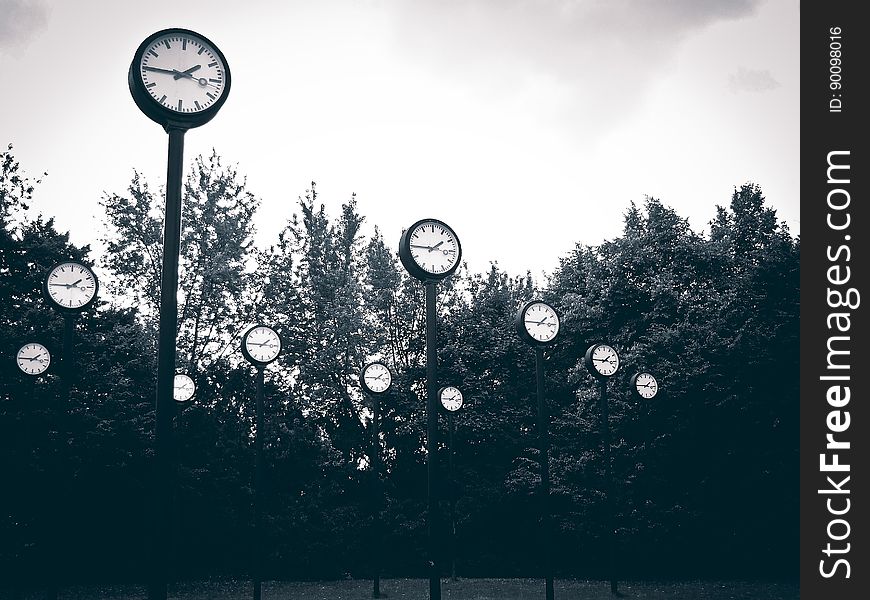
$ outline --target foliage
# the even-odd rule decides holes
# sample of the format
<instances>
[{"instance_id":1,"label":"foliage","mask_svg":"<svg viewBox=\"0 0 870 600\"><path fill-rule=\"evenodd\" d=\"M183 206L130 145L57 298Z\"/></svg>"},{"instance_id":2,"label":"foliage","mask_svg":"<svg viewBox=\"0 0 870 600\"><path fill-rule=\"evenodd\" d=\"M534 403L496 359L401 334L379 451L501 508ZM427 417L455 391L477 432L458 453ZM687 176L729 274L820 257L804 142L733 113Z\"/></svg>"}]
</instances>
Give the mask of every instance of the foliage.
<instances>
[{"instance_id":1,"label":"foliage","mask_svg":"<svg viewBox=\"0 0 870 600\"><path fill-rule=\"evenodd\" d=\"M756 184L735 188L729 206L718 207L707 233L699 233L662 201L651 198L626 209L623 234L596 246L577 244L544 283L507 274L495 263L483 274L462 268L439 288L439 382L461 386L467 404L456 417L453 477L446 477L448 426L443 417L438 441L444 515L455 505L461 575L539 575L543 566L539 549L540 477L533 351L517 337L512 321L522 303L537 296L555 305L562 319L562 334L545 353L556 571L567 576L603 575L606 499L599 418L599 388L585 370L581 356L593 342L607 341L619 351L623 365L608 387L619 551L626 576L794 575L797 523L798 242L777 219ZM376 228L368 238L355 195L331 219L312 184L272 245L260 250L253 246L253 219L259 203L239 173L215 155L194 160L184 187L184 218L179 290L179 365L195 373L197 398L176 416L179 468L175 551L179 577L246 574L252 566L253 438L258 426L265 436L264 553L268 577L313 578L366 577L374 559L372 515L381 511L381 563L387 575L424 575L426 540L426 435L423 287L400 268L395 249ZM64 499L67 576L141 579L150 522L155 336L162 244L162 200L136 172L125 194L106 194L105 253L98 260L109 294L79 318L76 339L77 371L68 406L58 406L59 377L25 380L7 358L0 367L0 458L4 488L15 492L0 496L0 565L20 565L22 575L33 571L51 533L44 519L60 489ZM59 352L61 321L39 298L43 272L59 259L89 260L89 249L73 246L49 218L30 217L26 206L38 186L21 172L11 147L0 156L0 321L4 356L13 356L20 342L37 336ZM278 327L286 351L266 373L266 422L255 423L253 370L235 352L244 327L258 321ZM394 372L394 388L380 400L381 477L372 476L371 404L359 391L358 370L372 358L384 359ZM662 390L654 400L640 402L628 392L628 378L642 368L656 374Z\"/></svg>"}]
</instances>

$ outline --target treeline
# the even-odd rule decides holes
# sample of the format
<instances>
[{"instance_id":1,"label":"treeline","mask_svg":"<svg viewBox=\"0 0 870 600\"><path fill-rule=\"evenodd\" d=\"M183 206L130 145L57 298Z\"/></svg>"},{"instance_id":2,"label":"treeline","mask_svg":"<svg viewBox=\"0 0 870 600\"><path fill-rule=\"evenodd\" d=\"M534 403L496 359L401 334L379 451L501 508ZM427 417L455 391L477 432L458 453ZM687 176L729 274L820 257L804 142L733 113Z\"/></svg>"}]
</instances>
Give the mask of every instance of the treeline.
<instances>
[{"instance_id":1,"label":"treeline","mask_svg":"<svg viewBox=\"0 0 870 600\"><path fill-rule=\"evenodd\" d=\"M594 247L579 243L545 282L508 275L495 264L484 274L461 270L441 286L439 377L462 388L467 402L457 419L455 472L442 500L456 499L459 575L538 576L536 409L532 351L519 340L511 323L520 304L537 296L558 307L563 333L546 355L550 409L553 542L557 576L605 577L603 470L595 384L581 364L588 345L605 340L619 351L623 363L609 389L620 562L623 577L796 576L798 539L798 243L767 205L758 185L745 184L716 213L703 234L656 198L627 208L622 236ZM297 211L268 249L253 245L253 218L260 203L237 170L214 155L193 161L185 185L179 296L178 366L197 380L196 400L177 414L178 489L174 561L177 578L247 574L251 566L254 386L253 370L239 359L238 342L247 324L272 323L282 334L286 351L266 375L265 561L268 578L368 577L372 565L371 514L383 508L382 566L386 575L422 576L426 545L425 361L422 287L399 266L395 240L361 234L364 219L353 196L333 218L318 201L315 184L299 199ZM52 524L59 521L65 579L144 580L149 555L157 317L162 240L162 197L137 173L125 192L104 195L103 256L72 244L50 219L32 217L26 207L39 185L21 171L11 146L0 155L0 326L3 332L0 385L0 570L40 580ZM22 342L40 339L60 358L62 321L40 298L41 279L52 263L69 258L94 263L104 289L100 303L80 316L76 339L76 374L68 406L58 406L59 377L24 378L13 362ZM382 403L383 499L370 469L370 413L356 381L361 364L373 356L385 360L395 372L394 387ZM630 396L628 378L641 367L657 375L662 392L643 403Z\"/></svg>"}]
</instances>

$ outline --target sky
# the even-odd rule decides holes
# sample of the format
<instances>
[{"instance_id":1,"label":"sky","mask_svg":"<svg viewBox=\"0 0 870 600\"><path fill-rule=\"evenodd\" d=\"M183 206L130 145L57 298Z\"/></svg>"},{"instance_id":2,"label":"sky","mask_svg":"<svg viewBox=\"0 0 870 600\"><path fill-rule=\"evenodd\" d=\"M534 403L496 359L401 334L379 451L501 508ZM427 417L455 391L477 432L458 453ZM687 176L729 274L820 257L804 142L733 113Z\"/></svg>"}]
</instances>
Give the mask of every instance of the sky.
<instances>
[{"instance_id":1,"label":"sky","mask_svg":"<svg viewBox=\"0 0 870 600\"><path fill-rule=\"evenodd\" d=\"M402 230L421 218L441 218L458 233L469 268L482 272L494 261L511 274L545 275L578 243L595 245L620 235L625 209L649 195L661 199L701 232L737 186L750 181L760 185L769 203L794 234L799 234L799 0L513 0L211 0L206 3L152 0L147 3L116 0L0 0L0 144L14 143L14 154L30 176L49 172L38 189L32 210L55 218L58 229L70 231L72 242L99 248L104 194L125 192L135 167L155 189L165 183L167 135L136 108L127 86L127 72L137 46L151 33L169 27L189 28L210 38L225 54L233 78L228 100L214 120L185 134L185 162L215 149L227 163L236 164L262 203L256 221L258 245L270 245L313 180L331 216L355 193L369 233L375 225L396 248Z\"/></svg>"}]
</instances>

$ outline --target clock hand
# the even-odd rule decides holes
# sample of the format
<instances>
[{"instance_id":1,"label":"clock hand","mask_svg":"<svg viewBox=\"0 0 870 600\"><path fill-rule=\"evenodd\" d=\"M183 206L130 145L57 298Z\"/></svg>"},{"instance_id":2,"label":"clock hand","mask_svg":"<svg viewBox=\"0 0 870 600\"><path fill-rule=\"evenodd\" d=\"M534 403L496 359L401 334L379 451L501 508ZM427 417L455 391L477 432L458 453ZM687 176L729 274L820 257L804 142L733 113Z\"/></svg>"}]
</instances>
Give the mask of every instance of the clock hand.
<instances>
[{"instance_id":1,"label":"clock hand","mask_svg":"<svg viewBox=\"0 0 870 600\"><path fill-rule=\"evenodd\" d=\"M432 252L433 251L436 250L443 244L445 240L441 240L443 241L438 242L435 246L431 247Z\"/></svg>"},{"instance_id":2,"label":"clock hand","mask_svg":"<svg viewBox=\"0 0 870 600\"><path fill-rule=\"evenodd\" d=\"M165 73L174 75L179 74L180 76L180 72L174 69L166 69L155 67L147 66L143 66L142 69L145 70L155 72Z\"/></svg>"},{"instance_id":3,"label":"clock hand","mask_svg":"<svg viewBox=\"0 0 870 600\"><path fill-rule=\"evenodd\" d=\"M189 77L193 78L191 73L201 68L201 65L198 64L182 72L175 71L174 79L178 79L182 77Z\"/></svg>"},{"instance_id":4,"label":"clock hand","mask_svg":"<svg viewBox=\"0 0 870 600\"><path fill-rule=\"evenodd\" d=\"M425 249L430 252L434 250L434 248L430 246L414 245L412 243L411 247L414 248Z\"/></svg>"}]
</instances>

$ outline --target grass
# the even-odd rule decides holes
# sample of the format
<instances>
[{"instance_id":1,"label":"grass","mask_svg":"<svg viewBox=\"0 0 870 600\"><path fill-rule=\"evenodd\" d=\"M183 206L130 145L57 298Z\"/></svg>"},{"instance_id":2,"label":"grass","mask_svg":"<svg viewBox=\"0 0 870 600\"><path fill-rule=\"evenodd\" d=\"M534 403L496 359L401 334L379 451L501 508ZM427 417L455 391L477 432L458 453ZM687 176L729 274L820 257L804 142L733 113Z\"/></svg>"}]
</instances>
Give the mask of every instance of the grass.
<instances>
[{"instance_id":1,"label":"grass","mask_svg":"<svg viewBox=\"0 0 870 600\"><path fill-rule=\"evenodd\" d=\"M798 583L743 582L737 581L693 581L689 582L624 582L619 585L620 597L631 600L799 600ZM536 600L544 598L544 581L537 579L461 579L455 582L445 579L442 583L442 599L447 600ZM372 592L372 583L366 579L322 582L264 582L262 600L369 600ZM169 598L173 600L246 600L252 598L252 586L249 581L226 581L186 582L170 586ZM78 586L61 590L58 600L147 600L146 589L141 586ZM555 600L612 600L607 581L555 580ZM381 579L381 596L390 600L426 600L428 596L428 579ZM36 600L42 598L41 590L32 590L22 596L22 600ZM0 598L14 598L0 591Z\"/></svg>"}]
</instances>

